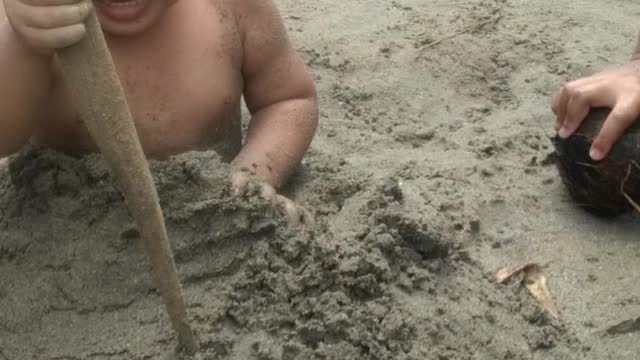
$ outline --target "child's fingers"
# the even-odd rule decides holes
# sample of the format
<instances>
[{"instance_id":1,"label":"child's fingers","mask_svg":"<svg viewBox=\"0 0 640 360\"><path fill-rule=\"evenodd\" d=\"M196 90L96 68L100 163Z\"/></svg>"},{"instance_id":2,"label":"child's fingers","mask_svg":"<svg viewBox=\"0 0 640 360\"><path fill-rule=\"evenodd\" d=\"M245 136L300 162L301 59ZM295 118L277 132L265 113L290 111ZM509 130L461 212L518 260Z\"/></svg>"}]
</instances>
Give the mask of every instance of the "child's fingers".
<instances>
[{"instance_id":1,"label":"child's fingers","mask_svg":"<svg viewBox=\"0 0 640 360\"><path fill-rule=\"evenodd\" d=\"M47 29L25 28L23 31L28 40L31 45L41 49L60 49L74 44L81 40L86 33L86 28L83 23L73 25L54 29Z\"/></svg>"},{"instance_id":2,"label":"child's fingers","mask_svg":"<svg viewBox=\"0 0 640 360\"><path fill-rule=\"evenodd\" d=\"M92 5L88 2L80 2L80 3L56 6L30 6L26 5L24 9L22 9L23 13L24 25L35 28L44 29L52 29L59 28L82 23L90 13Z\"/></svg>"},{"instance_id":3,"label":"child's fingers","mask_svg":"<svg viewBox=\"0 0 640 360\"><path fill-rule=\"evenodd\" d=\"M263 183L261 187L261 196L268 201L270 201L273 206L277 206L277 193L275 189L270 185L266 183Z\"/></svg>"},{"instance_id":4,"label":"child's fingers","mask_svg":"<svg viewBox=\"0 0 640 360\"><path fill-rule=\"evenodd\" d=\"M311 225L314 223L311 215L302 208L298 206L291 200L281 195L276 195L277 206L287 219L287 223L290 228L299 228L306 225Z\"/></svg>"},{"instance_id":5,"label":"child's fingers","mask_svg":"<svg viewBox=\"0 0 640 360\"><path fill-rule=\"evenodd\" d=\"M229 179L231 187L235 195L240 195L244 194L247 188L248 184L250 180L250 176L248 172L244 171L233 171L230 176Z\"/></svg>"},{"instance_id":6,"label":"child's fingers","mask_svg":"<svg viewBox=\"0 0 640 360\"><path fill-rule=\"evenodd\" d=\"M619 102L613 109L604 123L598 135L591 145L590 155L593 160L598 161L606 157L612 146L624 133L629 126L634 123L640 113L640 105L637 99L626 99Z\"/></svg>"}]
</instances>

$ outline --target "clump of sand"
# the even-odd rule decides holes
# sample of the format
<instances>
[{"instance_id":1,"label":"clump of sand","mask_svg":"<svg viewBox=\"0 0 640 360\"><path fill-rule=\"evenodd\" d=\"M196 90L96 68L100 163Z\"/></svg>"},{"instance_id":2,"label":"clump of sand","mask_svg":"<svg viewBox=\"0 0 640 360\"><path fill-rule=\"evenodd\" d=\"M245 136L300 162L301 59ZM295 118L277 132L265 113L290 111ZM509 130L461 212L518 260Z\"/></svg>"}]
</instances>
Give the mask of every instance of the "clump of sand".
<instances>
[{"instance_id":1,"label":"clump of sand","mask_svg":"<svg viewBox=\"0 0 640 360\"><path fill-rule=\"evenodd\" d=\"M194 152L151 164L194 325L201 342L205 359L468 359L479 349L498 358L526 359L541 348L569 359L571 344L556 349L556 343L572 341L560 324L549 320L518 287L497 289L446 233L436 214L417 212L411 196L393 178L380 182L365 180L345 164L317 153L312 154L313 162L298 175L315 191L301 201L316 210L316 227L293 231L287 228L281 216L253 192L234 197L226 181L226 165L212 152ZM9 169L0 173L0 274L0 335L0 359L163 359L174 351L175 340L160 300L153 287L137 231L103 161L98 155L77 159L47 150L30 148L12 159Z\"/></svg>"}]
</instances>

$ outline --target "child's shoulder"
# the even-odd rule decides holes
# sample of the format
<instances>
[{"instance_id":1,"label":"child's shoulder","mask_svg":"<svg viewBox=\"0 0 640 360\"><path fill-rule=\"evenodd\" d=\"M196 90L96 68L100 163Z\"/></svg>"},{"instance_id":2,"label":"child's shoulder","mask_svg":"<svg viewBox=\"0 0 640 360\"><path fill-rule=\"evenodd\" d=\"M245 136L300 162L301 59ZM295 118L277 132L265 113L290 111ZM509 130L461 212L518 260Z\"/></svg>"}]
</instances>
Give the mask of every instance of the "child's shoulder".
<instances>
[{"instance_id":1,"label":"child's shoulder","mask_svg":"<svg viewBox=\"0 0 640 360\"><path fill-rule=\"evenodd\" d=\"M222 3L224 3L231 8L239 21L267 21L275 15L278 15L278 10L273 0L223 0Z\"/></svg>"},{"instance_id":2,"label":"child's shoulder","mask_svg":"<svg viewBox=\"0 0 640 360\"><path fill-rule=\"evenodd\" d=\"M257 43L269 43L272 41L266 41L265 36L270 36L272 40L284 38L286 31L278 8L273 0L211 0L216 6L223 7L231 11L235 19L236 26L243 40L250 38L255 39L261 39ZM256 41L249 41L250 44L256 45Z\"/></svg>"}]
</instances>

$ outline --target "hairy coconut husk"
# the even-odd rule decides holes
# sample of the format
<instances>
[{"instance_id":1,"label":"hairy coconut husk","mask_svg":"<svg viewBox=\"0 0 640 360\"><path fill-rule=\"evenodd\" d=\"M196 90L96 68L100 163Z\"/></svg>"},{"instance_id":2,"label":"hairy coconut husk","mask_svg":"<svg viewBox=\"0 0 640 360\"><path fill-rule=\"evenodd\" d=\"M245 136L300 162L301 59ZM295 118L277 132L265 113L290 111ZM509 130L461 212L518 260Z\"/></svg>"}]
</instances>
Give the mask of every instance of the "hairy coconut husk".
<instances>
[{"instance_id":1,"label":"hairy coconut husk","mask_svg":"<svg viewBox=\"0 0 640 360\"><path fill-rule=\"evenodd\" d=\"M575 133L567 139L563 139L556 135L552 140L556 150L557 164L561 177L572 199L581 207L593 214L607 217L619 215L633 209L632 201L640 200L640 133L640 123L635 122L615 144L605 159L598 161L593 161L589 155L592 142L598 134L611 109L601 108L592 109Z\"/></svg>"}]
</instances>

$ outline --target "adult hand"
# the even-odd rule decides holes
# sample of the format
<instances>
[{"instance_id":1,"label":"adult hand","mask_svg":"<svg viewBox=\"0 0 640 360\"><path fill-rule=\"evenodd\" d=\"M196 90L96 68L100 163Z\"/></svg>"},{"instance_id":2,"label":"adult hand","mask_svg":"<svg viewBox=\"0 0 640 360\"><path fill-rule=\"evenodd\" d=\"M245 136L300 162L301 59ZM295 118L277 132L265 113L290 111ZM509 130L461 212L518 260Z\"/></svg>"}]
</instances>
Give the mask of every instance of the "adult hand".
<instances>
[{"instance_id":1,"label":"adult hand","mask_svg":"<svg viewBox=\"0 0 640 360\"><path fill-rule=\"evenodd\" d=\"M640 59L614 69L603 71L594 75L570 82L564 85L553 97L552 109L557 117L555 128L561 138L566 138L575 132L589 112L591 107L604 107L612 109L598 135L593 141L590 153L592 159L598 161L606 157L613 145L640 116Z\"/></svg>"}]
</instances>

